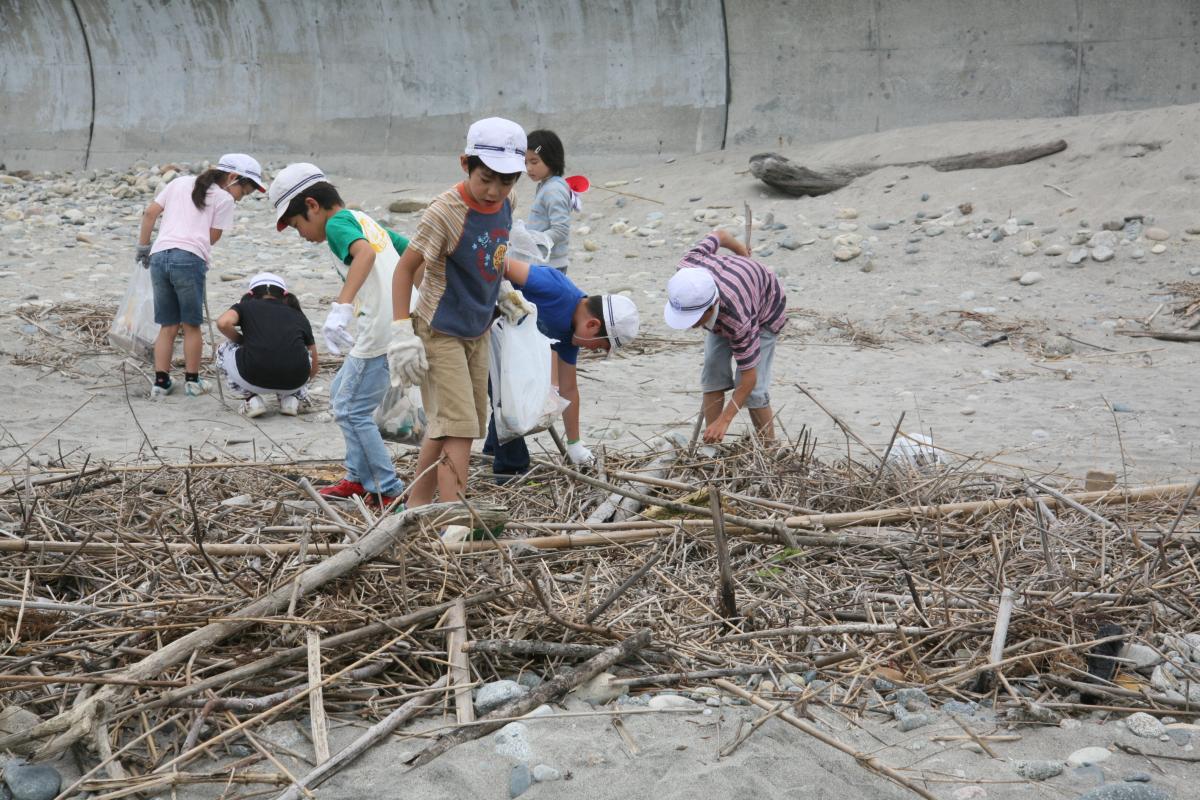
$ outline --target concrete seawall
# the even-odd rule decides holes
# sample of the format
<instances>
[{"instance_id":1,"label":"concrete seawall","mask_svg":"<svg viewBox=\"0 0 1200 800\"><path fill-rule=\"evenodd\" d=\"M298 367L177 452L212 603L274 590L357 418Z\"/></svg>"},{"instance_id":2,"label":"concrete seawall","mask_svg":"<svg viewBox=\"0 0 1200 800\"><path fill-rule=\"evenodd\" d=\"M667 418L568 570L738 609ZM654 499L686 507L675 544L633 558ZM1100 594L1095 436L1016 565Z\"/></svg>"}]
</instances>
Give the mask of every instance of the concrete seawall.
<instances>
[{"instance_id":1,"label":"concrete seawall","mask_svg":"<svg viewBox=\"0 0 1200 800\"><path fill-rule=\"evenodd\" d=\"M947 120L1072 115L1200 101L1200 5L1190 0L1015 0L999 3L970 0L813 0L807 3L784 0L555 0L410 0L3 0L0 4L0 158L11 170L126 165L136 158L211 158L232 148L249 151L268 161L308 156L335 170L400 178L424 157L456 152L471 119L495 113L559 131L573 154L594 157L693 153L740 145L772 147Z\"/></svg>"}]
</instances>

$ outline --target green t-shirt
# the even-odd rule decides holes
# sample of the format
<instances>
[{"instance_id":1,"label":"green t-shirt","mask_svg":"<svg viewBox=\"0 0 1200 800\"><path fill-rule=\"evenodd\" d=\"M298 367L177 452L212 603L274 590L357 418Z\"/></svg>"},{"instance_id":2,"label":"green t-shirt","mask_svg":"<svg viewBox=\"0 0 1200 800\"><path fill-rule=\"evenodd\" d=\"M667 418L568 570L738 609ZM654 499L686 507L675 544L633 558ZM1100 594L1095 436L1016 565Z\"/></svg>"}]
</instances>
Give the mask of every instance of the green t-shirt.
<instances>
[{"instance_id":1,"label":"green t-shirt","mask_svg":"<svg viewBox=\"0 0 1200 800\"><path fill-rule=\"evenodd\" d=\"M350 248L355 241L366 238L361 225L349 210L342 209L327 220L325 232L327 242L335 257L348 267L352 260ZM398 254L403 254L409 243L408 239L389 229L385 228Z\"/></svg>"}]
</instances>

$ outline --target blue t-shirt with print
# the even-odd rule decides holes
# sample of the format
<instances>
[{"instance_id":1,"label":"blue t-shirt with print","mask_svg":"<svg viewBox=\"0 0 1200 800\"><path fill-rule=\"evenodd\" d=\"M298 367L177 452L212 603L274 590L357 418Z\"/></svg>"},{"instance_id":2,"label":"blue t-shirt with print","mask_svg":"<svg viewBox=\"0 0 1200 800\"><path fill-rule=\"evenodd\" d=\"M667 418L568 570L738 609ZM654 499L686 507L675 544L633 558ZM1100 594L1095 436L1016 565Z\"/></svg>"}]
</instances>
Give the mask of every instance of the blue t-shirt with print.
<instances>
[{"instance_id":1,"label":"blue t-shirt with print","mask_svg":"<svg viewBox=\"0 0 1200 800\"><path fill-rule=\"evenodd\" d=\"M538 329L549 338L557 341L551 348L566 364L576 365L579 347L572 344L574 313L580 300L587 296L565 274L550 266L531 265L527 282L521 289L525 298L538 308Z\"/></svg>"}]
</instances>

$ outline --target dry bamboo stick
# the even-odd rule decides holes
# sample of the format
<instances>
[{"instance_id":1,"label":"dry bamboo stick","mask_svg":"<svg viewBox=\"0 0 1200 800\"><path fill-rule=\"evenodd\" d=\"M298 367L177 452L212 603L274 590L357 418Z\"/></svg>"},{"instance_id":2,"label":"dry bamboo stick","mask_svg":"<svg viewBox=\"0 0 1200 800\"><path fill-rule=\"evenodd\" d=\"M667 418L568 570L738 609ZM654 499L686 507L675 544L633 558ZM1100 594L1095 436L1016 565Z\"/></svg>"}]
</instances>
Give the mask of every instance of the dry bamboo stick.
<instances>
[{"instance_id":1,"label":"dry bamboo stick","mask_svg":"<svg viewBox=\"0 0 1200 800\"><path fill-rule=\"evenodd\" d=\"M475 717L470 688L471 680L469 655L463 650L463 645L467 640L465 606L461 599L453 603L447 615L446 626L446 642L449 664L449 682L452 689L457 720L459 724L474 722Z\"/></svg>"},{"instance_id":2,"label":"dry bamboo stick","mask_svg":"<svg viewBox=\"0 0 1200 800\"><path fill-rule=\"evenodd\" d=\"M322 680L320 634L315 630L310 628L306 632L310 716L314 753L317 765L319 765L329 760L328 726L325 713Z\"/></svg>"},{"instance_id":3,"label":"dry bamboo stick","mask_svg":"<svg viewBox=\"0 0 1200 800\"><path fill-rule=\"evenodd\" d=\"M936 633L936 629L914 626L902 626L895 624L849 623L845 624L787 627L733 634L720 637L714 641L721 643L785 636L847 634L874 635L899 634L917 636Z\"/></svg>"}]
</instances>

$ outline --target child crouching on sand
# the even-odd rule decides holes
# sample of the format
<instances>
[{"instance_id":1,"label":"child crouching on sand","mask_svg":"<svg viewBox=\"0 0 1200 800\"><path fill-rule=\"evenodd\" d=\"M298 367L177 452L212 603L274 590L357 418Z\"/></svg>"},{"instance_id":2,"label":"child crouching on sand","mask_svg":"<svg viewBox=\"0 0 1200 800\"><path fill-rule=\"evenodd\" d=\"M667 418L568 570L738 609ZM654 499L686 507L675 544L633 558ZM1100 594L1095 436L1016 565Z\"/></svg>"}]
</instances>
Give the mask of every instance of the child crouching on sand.
<instances>
[{"instance_id":1,"label":"child crouching on sand","mask_svg":"<svg viewBox=\"0 0 1200 800\"><path fill-rule=\"evenodd\" d=\"M270 273L261 273L250 279L248 293L218 318L217 327L229 340L217 348L218 367L232 393L243 398L243 413L250 418L259 417L268 411L263 395L274 394L278 397L280 414L295 416L308 405L307 385L318 373L318 355L311 326L296 297L289 292L283 278Z\"/></svg>"}]
</instances>

